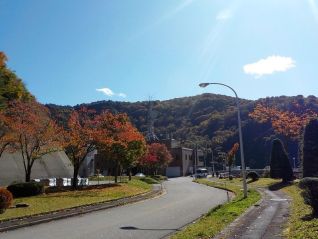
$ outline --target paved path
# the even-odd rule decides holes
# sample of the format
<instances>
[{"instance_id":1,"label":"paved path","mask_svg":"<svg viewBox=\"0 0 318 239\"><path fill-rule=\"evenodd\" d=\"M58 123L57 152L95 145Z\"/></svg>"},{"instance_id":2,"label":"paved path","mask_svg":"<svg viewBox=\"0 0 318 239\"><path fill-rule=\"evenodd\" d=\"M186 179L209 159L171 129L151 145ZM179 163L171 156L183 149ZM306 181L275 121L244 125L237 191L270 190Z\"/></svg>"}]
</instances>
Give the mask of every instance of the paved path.
<instances>
[{"instance_id":1,"label":"paved path","mask_svg":"<svg viewBox=\"0 0 318 239\"><path fill-rule=\"evenodd\" d=\"M263 189L263 200L259 206L255 206L248 212L233 223L216 237L215 239L278 239L284 238L282 236L283 227L287 220L288 216L289 201L284 194L280 191L271 191L267 189Z\"/></svg>"},{"instance_id":2,"label":"paved path","mask_svg":"<svg viewBox=\"0 0 318 239\"><path fill-rule=\"evenodd\" d=\"M143 239L162 238L175 231L196 219L213 207L226 201L226 193L221 190L191 182L192 178L175 178L163 183L168 193L160 197L133 204L92 213L77 217L69 218L6 232L0 234L0 239L93 239L130 239L136 238Z\"/></svg>"}]
</instances>

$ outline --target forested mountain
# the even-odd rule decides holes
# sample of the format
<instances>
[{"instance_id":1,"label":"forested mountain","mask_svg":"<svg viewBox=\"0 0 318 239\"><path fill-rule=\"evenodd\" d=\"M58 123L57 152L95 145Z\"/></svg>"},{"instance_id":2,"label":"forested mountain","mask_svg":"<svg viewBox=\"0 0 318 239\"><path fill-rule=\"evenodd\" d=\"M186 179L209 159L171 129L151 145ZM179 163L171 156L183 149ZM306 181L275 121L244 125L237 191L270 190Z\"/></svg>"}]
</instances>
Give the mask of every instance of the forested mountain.
<instances>
[{"instance_id":1,"label":"forested mountain","mask_svg":"<svg viewBox=\"0 0 318 239\"><path fill-rule=\"evenodd\" d=\"M219 147L222 151L227 152L235 142L238 142L237 118L237 113L235 103L235 98L221 95L209 94L203 94L198 96L178 98L164 101L153 101L152 106L155 118L154 122L155 132L159 138L173 137L175 139L188 140L195 142L203 146L207 145L213 148ZM269 123L258 123L249 117L249 113L252 112L256 104L261 102L284 110L295 111L301 109L310 109L318 112L318 99L312 95L306 98L302 96L289 97L282 96L280 97L272 97L255 101L241 99L241 112L243 131L245 155L247 166L254 168L262 168L268 164L271 144L271 140L276 137L274 132ZM75 105L75 109L83 106L98 111L109 110L114 113L121 112L127 113L132 121L139 130L145 133L147 129L147 117L149 106L149 102L138 102L132 103L126 102L100 101L89 104ZM65 122L67 116L72 109L70 106L59 106L50 104L48 106L52 114L55 118ZM298 142L294 142L290 141L288 149L291 157L298 157ZM238 166L240 159L238 155L236 161Z\"/></svg>"}]
</instances>

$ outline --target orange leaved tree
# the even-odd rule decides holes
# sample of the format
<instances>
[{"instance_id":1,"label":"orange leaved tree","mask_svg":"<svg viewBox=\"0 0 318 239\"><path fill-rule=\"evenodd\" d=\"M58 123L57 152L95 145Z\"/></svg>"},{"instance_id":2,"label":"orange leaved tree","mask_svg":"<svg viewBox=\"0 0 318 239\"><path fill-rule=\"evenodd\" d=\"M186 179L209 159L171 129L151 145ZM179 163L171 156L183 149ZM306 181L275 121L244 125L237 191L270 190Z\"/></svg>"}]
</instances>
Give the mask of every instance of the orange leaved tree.
<instances>
[{"instance_id":1,"label":"orange leaved tree","mask_svg":"<svg viewBox=\"0 0 318 239\"><path fill-rule=\"evenodd\" d=\"M73 164L73 176L72 187L75 189L78 183L78 175L80 167L88 154L96 149L96 145L95 141L98 130L95 126L95 123L93 117L94 112L90 111L85 108L81 108L72 112L69 118L66 126L63 132L64 140L63 145L66 153Z\"/></svg>"},{"instance_id":2,"label":"orange leaved tree","mask_svg":"<svg viewBox=\"0 0 318 239\"><path fill-rule=\"evenodd\" d=\"M98 144L99 149L106 155L107 159L113 161L115 166L115 182L117 183L118 175L123 167L128 170L130 176L131 167L135 165L138 158L144 154L146 147L145 140L142 134L133 126L129 120L128 116L125 114L113 114L107 111L102 113L96 117L96 125L100 132L96 137Z\"/></svg>"},{"instance_id":3,"label":"orange leaved tree","mask_svg":"<svg viewBox=\"0 0 318 239\"><path fill-rule=\"evenodd\" d=\"M294 140L297 140L302 134L304 128L311 119L317 117L317 113L307 110L296 111L294 112L288 111L284 111L274 107L267 106L263 104L257 104L253 112L249 114L254 120L261 123L270 122L276 134L280 135L285 137L285 143L287 138Z\"/></svg>"},{"instance_id":4,"label":"orange leaved tree","mask_svg":"<svg viewBox=\"0 0 318 239\"><path fill-rule=\"evenodd\" d=\"M13 101L9 103L5 113L5 121L11 134L10 137L10 151L17 151L21 153L25 172L25 181L29 182L31 178L31 174L33 165L36 160L49 153L55 151L60 150L60 129L50 117L47 108L34 100L31 100L26 102L18 101Z\"/></svg>"},{"instance_id":5,"label":"orange leaved tree","mask_svg":"<svg viewBox=\"0 0 318 239\"><path fill-rule=\"evenodd\" d=\"M237 152L239 148L239 143L235 143L229 152L228 152L226 160L229 168L228 171L229 169L229 177L230 179L231 172L231 168L234 162L235 155Z\"/></svg>"}]
</instances>

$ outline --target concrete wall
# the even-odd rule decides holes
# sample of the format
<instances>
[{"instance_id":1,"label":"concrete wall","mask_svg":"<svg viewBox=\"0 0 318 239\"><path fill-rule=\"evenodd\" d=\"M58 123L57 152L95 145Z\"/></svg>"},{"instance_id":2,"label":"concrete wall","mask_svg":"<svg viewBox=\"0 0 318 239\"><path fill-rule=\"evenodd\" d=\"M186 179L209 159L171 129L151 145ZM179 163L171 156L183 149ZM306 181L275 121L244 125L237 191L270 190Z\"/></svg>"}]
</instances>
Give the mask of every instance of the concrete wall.
<instances>
[{"instance_id":1,"label":"concrete wall","mask_svg":"<svg viewBox=\"0 0 318 239\"><path fill-rule=\"evenodd\" d=\"M58 152L54 152L44 156L43 158L36 160L33 166L32 171L31 178L46 178L57 177L55 178L64 177L72 177L73 169L72 163L63 151ZM13 182L24 182L25 178L25 174L24 169L22 158L20 153L3 153L0 159L0 186L4 186L8 185Z\"/></svg>"}]
</instances>

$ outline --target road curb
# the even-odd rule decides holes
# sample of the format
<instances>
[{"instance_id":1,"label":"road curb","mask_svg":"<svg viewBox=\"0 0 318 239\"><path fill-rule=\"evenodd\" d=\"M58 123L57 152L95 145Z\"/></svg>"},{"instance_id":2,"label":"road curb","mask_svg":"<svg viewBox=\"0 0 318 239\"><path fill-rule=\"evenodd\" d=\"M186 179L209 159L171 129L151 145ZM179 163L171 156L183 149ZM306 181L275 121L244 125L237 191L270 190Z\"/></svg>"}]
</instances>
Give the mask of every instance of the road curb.
<instances>
[{"instance_id":1,"label":"road curb","mask_svg":"<svg viewBox=\"0 0 318 239\"><path fill-rule=\"evenodd\" d=\"M39 224L56 220L62 219L93 212L112 208L149 199L162 195L164 191L163 185L153 186L153 189L149 192L144 193L137 195L109 201L100 203L96 203L83 206L80 206L62 210L41 214L20 218L16 219L8 220L0 222L0 232L4 232L24 227L31 226Z\"/></svg>"}]
</instances>

